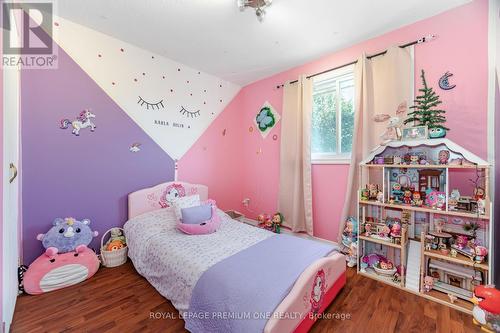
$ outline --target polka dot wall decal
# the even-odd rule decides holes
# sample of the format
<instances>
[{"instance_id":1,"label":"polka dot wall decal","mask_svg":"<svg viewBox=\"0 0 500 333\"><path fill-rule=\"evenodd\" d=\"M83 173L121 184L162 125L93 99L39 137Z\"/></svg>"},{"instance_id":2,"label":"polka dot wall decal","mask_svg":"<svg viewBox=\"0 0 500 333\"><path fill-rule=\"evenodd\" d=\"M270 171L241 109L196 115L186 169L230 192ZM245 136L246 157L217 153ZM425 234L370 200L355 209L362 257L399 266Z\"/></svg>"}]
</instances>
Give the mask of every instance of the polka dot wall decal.
<instances>
[{"instance_id":1,"label":"polka dot wall decal","mask_svg":"<svg viewBox=\"0 0 500 333\"><path fill-rule=\"evenodd\" d=\"M251 125L248 130L251 134L252 133L254 129Z\"/></svg>"},{"instance_id":2,"label":"polka dot wall decal","mask_svg":"<svg viewBox=\"0 0 500 333\"><path fill-rule=\"evenodd\" d=\"M223 136L227 135L226 134L226 129L224 129L222 133Z\"/></svg>"},{"instance_id":3,"label":"polka dot wall decal","mask_svg":"<svg viewBox=\"0 0 500 333\"><path fill-rule=\"evenodd\" d=\"M153 59L156 57L152 56L150 57Z\"/></svg>"},{"instance_id":4,"label":"polka dot wall decal","mask_svg":"<svg viewBox=\"0 0 500 333\"><path fill-rule=\"evenodd\" d=\"M275 142L278 138L278 137L275 133L275 136L274 134L272 138Z\"/></svg>"},{"instance_id":5,"label":"polka dot wall decal","mask_svg":"<svg viewBox=\"0 0 500 333\"><path fill-rule=\"evenodd\" d=\"M191 94L190 92L190 96L193 96L192 92Z\"/></svg>"},{"instance_id":6,"label":"polka dot wall decal","mask_svg":"<svg viewBox=\"0 0 500 333\"><path fill-rule=\"evenodd\" d=\"M224 100L220 99L220 103L224 102L222 101Z\"/></svg>"},{"instance_id":7,"label":"polka dot wall decal","mask_svg":"<svg viewBox=\"0 0 500 333\"><path fill-rule=\"evenodd\" d=\"M173 93L175 91L173 89L169 89L171 90L169 91Z\"/></svg>"},{"instance_id":8,"label":"polka dot wall decal","mask_svg":"<svg viewBox=\"0 0 500 333\"><path fill-rule=\"evenodd\" d=\"M163 76L161 77L164 79L167 77Z\"/></svg>"},{"instance_id":9,"label":"polka dot wall decal","mask_svg":"<svg viewBox=\"0 0 500 333\"><path fill-rule=\"evenodd\" d=\"M179 72L182 70L179 68L176 70Z\"/></svg>"},{"instance_id":10,"label":"polka dot wall decal","mask_svg":"<svg viewBox=\"0 0 500 333\"><path fill-rule=\"evenodd\" d=\"M115 85L115 82L110 83L113 85Z\"/></svg>"},{"instance_id":11,"label":"polka dot wall decal","mask_svg":"<svg viewBox=\"0 0 500 333\"><path fill-rule=\"evenodd\" d=\"M124 49L122 48L119 49L121 50L119 51L124 52Z\"/></svg>"},{"instance_id":12,"label":"polka dot wall decal","mask_svg":"<svg viewBox=\"0 0 500 333\"><path fill-rule=\"evenodd\" d=\"M59 26L59 23L58 22L54 22L54 26Z\"/></svg>"},{"instance_id":13,"label":"polka dot wall decal","mask_svg":"<svg viewBox=\"0 0 500 333\"><path fill-rule=\"evenodd\" d=\"M189 85L190 81L189 80L186 81Z\"/></svg>"},{"instance_id":14,"label":"polka dot wall decal","mask_svg":"<svg viewBox=\"0 0 500 333\"><path fill-rule=\"evenodd\" d=\"M98 57L101 58L103 56L100 54L98 54Z\"/></svg>"},{"instance_id":15,"label":"polka dot wall decal","mask_svg":"<svg viewBox=\"0 0 500 333\"><path fill-rule=\"evenodd\" d=\"M136 78L134 78L134 81L137 82L139 80Z\"/></svg>"},{"instance_id":16,"label":"polka dot wall decal","mask_svg":"<svg viewBox=\"0 0 500 333\"><path fill-rule=\"evenodd\" d=\"M206 101L204 101L203 104L206 105Z\"/></svg>"},{"instance_id":17,"label":"polka dot wall decal","mask_svg":"<svg viewBox=\"0 0 500 333\"><path fill-rule=\"evenodd\" d=\"M206 93L207 91L205 88L204 92Z\"/></svg>"},{"instance_id":18,"label":"polka dot wall decal","mask_svg":"<svg viewBox=\"0 0 500 333\"><path fill-rule=\"evenodd\" d=\"M219 85L220 88L222 88L222 85Z\"/></svg>"},{"instance_id":19,"label":"polka dot wall decal","mask_svg":"<svg viewBox=\"0 0 500 333\"><path fill-rule=\"evenodd\" d=\"M147 74L143 72L142 75L145 76Z\"/></svg>"}]
</instances>

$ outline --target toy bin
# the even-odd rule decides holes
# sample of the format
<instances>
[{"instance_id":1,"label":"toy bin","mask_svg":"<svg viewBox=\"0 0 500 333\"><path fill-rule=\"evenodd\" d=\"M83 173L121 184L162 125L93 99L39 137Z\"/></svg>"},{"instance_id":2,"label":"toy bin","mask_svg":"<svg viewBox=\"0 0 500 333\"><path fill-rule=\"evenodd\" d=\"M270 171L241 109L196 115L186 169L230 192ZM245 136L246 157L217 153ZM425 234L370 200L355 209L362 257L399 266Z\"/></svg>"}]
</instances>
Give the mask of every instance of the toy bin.
<instances>
[{"instance_id":1,"label":"toy bin","mask_svg":"<svg viewBox=\"0 0 500 333\"><path fill-rule=\"evenodd\" d=\"M124 264L127 260L128 251L128 247L126 246L118 250L110 251L105 250L104 244L104 240L107 234L111 232L111 229L108 229L103 235L101 239L101 258L102 264L106 267L116 267ZM123 232L123 228L119 228L122 232Z\"/></svg>"}]
</instances>

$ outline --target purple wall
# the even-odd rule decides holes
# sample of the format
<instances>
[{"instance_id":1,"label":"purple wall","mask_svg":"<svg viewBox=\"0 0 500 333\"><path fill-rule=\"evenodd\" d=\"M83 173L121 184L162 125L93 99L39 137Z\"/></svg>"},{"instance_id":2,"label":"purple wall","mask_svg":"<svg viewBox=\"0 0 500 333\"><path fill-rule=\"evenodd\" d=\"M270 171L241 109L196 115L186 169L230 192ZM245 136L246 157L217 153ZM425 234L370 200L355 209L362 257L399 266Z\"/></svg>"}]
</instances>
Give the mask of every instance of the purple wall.
<instances>
[{"instance_id":1,"label":"purple wall","mask_svg":"<svg viewBox=\"0 0 500 333\"><path fill-rule=\"evenodd\" d=\"M112 226L122 226L127 218L127 194L136 190L174 179L174 162L153 140L142 131L103 90L60 48L58 56L59 68L55 70L23 70L22 75L21 111L23 178L22 192L23 208L23 262L29 264L44 251L36 235L49 229L54 218L72 216L78 219L90 217L92 229L98 230L100 234L89 246L98 249L101 235ZM97 127L94 133L88 129L82 129L79 138L71 133L71 128L64 130L59 128L61 118L73 120L82 110L89 107L96 116L94 120ZM141 151L135 153L129 152L129 146L136 142L142 143Z\"/></svg>"}]
</instances>

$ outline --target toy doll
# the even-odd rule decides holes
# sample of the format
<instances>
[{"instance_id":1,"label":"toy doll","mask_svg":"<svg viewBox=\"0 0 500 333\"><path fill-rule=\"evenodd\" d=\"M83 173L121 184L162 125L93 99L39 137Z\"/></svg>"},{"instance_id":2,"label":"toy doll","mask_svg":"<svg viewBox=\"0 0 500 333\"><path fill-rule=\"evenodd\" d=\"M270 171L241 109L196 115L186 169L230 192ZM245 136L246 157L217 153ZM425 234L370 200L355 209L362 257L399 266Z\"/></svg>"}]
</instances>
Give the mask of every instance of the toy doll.
<instances>
[{"instance_id":1,"label":"toy doll","mask_svg":"<svg viewBox=\"0 0 500 333\"><path fill-rule=\"evenodd\" d=\"M396 156L393 157L393 164L398 165L402 163L402 159L401 157L396 155Z\"/></svg>"},{"instance_id":2,"label":"toy doll","mask_svg":"<svg viewBox=\"0 0 500 333\"><path fill-rule=\"evenodd\" d=\"M404 204L411 204L412 200L412 192L409 190L405 190L404 193L403 200Z\"/></svg>"},{"instance_id":3,"label":"toy doll","mask_svg":"<svg viewBox=\"0 0 500 333\"><path fill-rule=\"evenodd\" d=\"M418 165L419 163L419 156L417 155L411 155L410 158L410 165Z\"/></svg>"},{"instance_id":4,"label":"toy doll","mask_svg":"<svg viewBox=\"0 0 500 333\"><path fill-rule=\"evenodd\" d=\"M488 253L488 249L483 246L475 246L474 251L475 254L474 261L479 264L483 262Z\"/></svg>"},{"instance_id":5,"label":"toy doll","mask_svg":"<svg viewBox=\"0 0 500 333\"><path fill-rule=\"evenodd\" d=\"M371 226L372 228L371 224L367 223L366 225L365 223L365 236L369 237L371 234Z\"/></svg>"},{"instance_id":6,"label":"toy doll","mask_svg":"<svg viewBox=\"0 0 500 333\"><path fill-rule=\"evenodd\" d=\"M424 285L423 287L425 292L428 292L433 289L434 281L434 279L430 276L425 276L424 281Z\"/></svg>"},{"instance_id":7,"label":"toy doll","mask_svg":"<svg viewBox=\"0 0 500 333\"><path fill-rule=\"evenodd\" d=\"M483 215L487 214L486 213L486 206L485 201L484 199L481 199L477 200L477 210L478 214Z\"/></svg>"},{"instance_id":8,"label":"toy doll","mask_svg":"<svg viewBox=\"0 0 500 333\"><path fill-rule=\"evenodd\" d=\"M403 195L402 188L400 183L394 183L392 186L392 195L394 196L395 202L400 202Z\"/></svg>"},{"instance_id":9,"label":"toy doll","mask_svg":"<svg viewBox=\"0 0 500 333\"><path fill-rule=\"evenodd\" d=\"M284 221L284 219L283 215L279 212L278 212L274 214L272 220L273 228L275 233L280 234L281 226Z\"/></svg>"},{"instance_id":10,"label":"toy doll","mask_svg":"<svg viewBox=\"0 0 500 333\"><path fill-rule=\"evenodd\" d=\"M349 249L348 254L346 259L348 268L349 267L353 267L356 266L357 262L357 242L352 242L349 247Z\"/></svg>"},{"instance_id":11,"label":"toy doll","mask_svg":"<svg viewBox=\"0 0 500 333\"><path fill-rule=\"evenodd\" d=\"M377 201L381 203L385 202L384 201L384 196L382 191L379 191L377 194Z\"/></svg>"},{"instance_id":12,"label":"toy doll","mask_svg":"<svg viewBox=\"0 0 500 333\"><path fill-rule=\"evenodd\" d=\"M412 205L415 206L419 207L423 206L423 200L422 200L420 192L416 191L414 193L413 191L413 196Z\"/></svg>"},{"instance_id":13,"label":"toy doll","mask_svg":"<svg viewBox=\"0 0 500 333\"><path fill-rule=\"evenodd\" d=\"M477 201L485 198L485 193L484 189L480 187L476 187L474 190L474 192L473 199Z\"/></svg>"},{"instance_id":14,"label":"toy doll","mask_svg":"<svg viewBox=\"0 0 500 333\"><path fill-rule=\"evenodd\" d=\"M361 188L360 194L361 198L360 199L364 201L370 200L369 199L369 190L366 188L362 189Z\"/></svg>"},{"instance_id":15,"label":"toy doll","mask_svg":"<svg viewBox=\"0 0 500 333\"><path fill-rule=\"evenodd\" d=\"M450 152L447 150L440 150L438 154L438 158L439 164L443 165L448 164L449 159L450 155Z\"/></svg>"},{"instance_id":16,"label":"toy doll","mask_svg":"<svg viewBox=\"0 0 500 333\"><path fill-rule=\"evenodd\" d=\"M456 239L455 244L456 245L458 249L462 250L463 249L467 246L468 241L468 237L464 235L458 235Z\"/></svg>"},{"instance_id":17,"label":"toy doll","mask_svg":"<svg viewBox=\"0 0 500 333\"><path fill-rule=\"evenodd\" d=\"M374 184L368 184L369 196L369 200L375 200L377 199L378 191L379 193L378 185Z\"/></svg>"},{"instance_id":18,"label":"toy doll","mask_svg":"<svg viewBox=\"0 0 500 333\"><path fill-rule=\"evenodd\" d=\"M391 227L390 236L395 237L400 237L401 235L401 224L397 221L393 223Z\"/></svg>"}]
</instances>

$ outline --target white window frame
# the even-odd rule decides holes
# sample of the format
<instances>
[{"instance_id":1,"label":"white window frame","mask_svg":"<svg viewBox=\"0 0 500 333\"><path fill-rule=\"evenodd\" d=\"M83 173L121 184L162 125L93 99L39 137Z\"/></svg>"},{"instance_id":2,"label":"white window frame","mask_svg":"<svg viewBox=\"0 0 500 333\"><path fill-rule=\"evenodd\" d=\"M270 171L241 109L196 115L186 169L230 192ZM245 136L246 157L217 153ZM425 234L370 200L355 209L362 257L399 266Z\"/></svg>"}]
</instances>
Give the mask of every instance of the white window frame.
<instances>
[{"instance_id":1,"label":"white window frame","mask_svg":"<svg viewBox=\"0 0 500 333\"><path fill-rule=\"evenodd\" d=\"M341 121L340 84L342 77L347 76L354 76L354 65L350 65L324 74L323 74L313 78L313 83L329 79L336 79L336 108L337 106L336 115L336 121L337 127L336 131L337 137L337 147L339 148L341 145L342 125ZM311 164L350 164L351 160L351 152L347 153L334 154L330 153L311 153ZM353 112L356 112L355 108Z\"/></svg>"}]
</instances>

